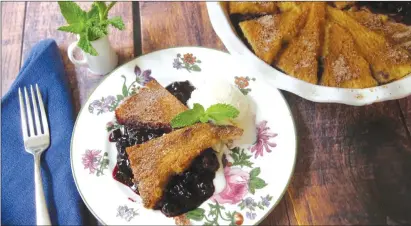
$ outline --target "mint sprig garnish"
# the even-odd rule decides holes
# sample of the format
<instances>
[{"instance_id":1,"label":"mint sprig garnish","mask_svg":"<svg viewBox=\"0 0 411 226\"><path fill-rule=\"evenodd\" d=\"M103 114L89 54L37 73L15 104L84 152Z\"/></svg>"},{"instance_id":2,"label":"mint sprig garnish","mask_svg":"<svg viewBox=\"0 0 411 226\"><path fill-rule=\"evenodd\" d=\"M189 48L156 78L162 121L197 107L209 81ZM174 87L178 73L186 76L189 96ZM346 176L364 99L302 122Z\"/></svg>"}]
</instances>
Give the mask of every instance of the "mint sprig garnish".
<instances>
[{"instance_id":1,"label":"mint sprig garnish","mask_svg":"<svg viewBox=\"0 0 411 226\"><path fill-rule=\"evenodd\" d=\"M62 14L66 21L67 21L68 25L59 27L58 30L72 33L77 34L81 37L77 45L85 52L95 56L99 54L97 52L91 44L91 42L103 37L108 34L108 24L122 31L125 27L121 17L115 17L108 19L108 13L113 6L114 6L116 2L112 2L107 6L105 2L101 2L97 1L92 4L91 9L87 12L81 9L80 6L73 2L67 1L59 1L58 3Z\"/></svg>"},{"instance_id":2,"label":"mint sprig garnish","mask_svg":"<svg viewBox=\"0 0 411 226\"><path fill-rule=\"evenodd\" d=\"M206 111L201 104L196 103L193 105L193 109L190 109L181 113L176 116L171 120L171 124L172 128L179 128L189 126L199 122L205 123L209 121L213 121L218 124L230 119L236 118L239 114L239 110L231 105L227 104L217 104L211 105Z\"/></svg>"}]
</instances>

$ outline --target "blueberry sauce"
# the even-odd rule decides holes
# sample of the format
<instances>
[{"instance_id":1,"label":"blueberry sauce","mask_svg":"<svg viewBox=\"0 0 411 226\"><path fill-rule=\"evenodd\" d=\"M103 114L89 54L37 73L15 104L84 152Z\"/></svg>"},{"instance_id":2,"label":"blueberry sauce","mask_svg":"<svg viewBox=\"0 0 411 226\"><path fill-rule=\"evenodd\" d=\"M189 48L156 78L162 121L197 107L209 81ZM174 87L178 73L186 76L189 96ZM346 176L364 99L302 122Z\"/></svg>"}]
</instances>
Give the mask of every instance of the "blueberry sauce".
<instances>
[{"instance_id":1,"label":"blueberry sauce","mask_svg":"<svg viewBox=\"0 0 411 226\"><path fill-rule=\"evenodd\" d=\"M116 142L117 154L117 163L115 168L113 174L114 179L130 187L135 193L139 194L137 186L133 181L133 176L129 161L128 156L126 152L126 148L138 144L140 144L149 140L163 135L166 131L158 130L140 129L130 128L124 127L124 133L122 133L120 129L116 129L110 134L109 139L112 142Z\"/></svg>"},{"instance_id":2,"label":"blueberry sauce","mask_svg":"<svg viewBox=\"0 0 411 226\"><path fill-rule=\"evenodd\" d=\"M186 105L187 105L187 101L190 99L192 91L193 92L195 88L195 87L191 85L192 84L188 81L183 81L185 82L176 82L172 83L165 88L181 102Z\"/></svg>"},{"instance_id":3,"label":"blueberry sauce","mask_svg":"<svg viewBox=\"0 0 411 226\"><path fill-rule=\"evenodd\" d=\"M214 186L213 181L215 174L219 167L219 163L216 155L213 149L210 148L206 150L192 162L190 168L181 174L175 176L170 180L165 189L162 199L159 201L154 209L160 210L165 215L169 217L177 216L187 212L196 208L213 195L215 189Z\"/></svg>"},{"instance_id":4,"label":"blueberry sauce","mask_svg":"<svg viewBox=\"0 0 411 226\"><path fill-rule=\"evenodd\" d=\"M187 170L181 174L173 176L165 188L163 197L156 205L155 209L159 210L165 215L169 217L176 216L194 209L214 194L214 189L213 180L216 172L219 167L219 163L216 155L213 149L209 148L196 158ZM143 128L136 128L124 127L123 132L119 129L113 130L109 136L109 142L115 142L118 153L117 156L117 164L113 171L113 178L118 181L131 188L137 194L139 194L137 183L133 180L133 175L127 153L126 148L134 145L143 143L160 136L171 131L158 130ZM182 82L175 82L170 84L166 88L169 92L186 105L188 100L191 96L192 91L196 88L187 81Z\"/></svg>"}]
</instances>

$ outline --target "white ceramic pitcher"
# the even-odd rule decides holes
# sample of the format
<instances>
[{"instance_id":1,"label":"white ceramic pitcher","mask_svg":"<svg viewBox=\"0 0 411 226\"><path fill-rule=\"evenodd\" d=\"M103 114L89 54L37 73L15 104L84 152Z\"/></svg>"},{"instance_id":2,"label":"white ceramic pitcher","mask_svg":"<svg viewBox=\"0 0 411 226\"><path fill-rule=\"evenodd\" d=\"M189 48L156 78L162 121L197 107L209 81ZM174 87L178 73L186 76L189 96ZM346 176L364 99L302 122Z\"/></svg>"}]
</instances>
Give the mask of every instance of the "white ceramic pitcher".
<instances>
[{"instance_id":1,"label":"white ceramic pitcher","mask_svg":"<svg viewBox=\"0 0 411 226\"><path fill-rule=\"evenodd\" d=\"M105 36L97 40L91 42L91 45L94 47L98 54L97 56L90 55L90 54L83 51L77 46L78 40L75 42L69 45L68 50L68 56L70 60L76 65L81 66L87 66L89 71L94 74L99 74L104 75L112 71L118 64L118 57L116 53L112 47L107 36ZM76 48L80 49L84 58L80 60L75 59L74 55L74 51ZM76 37L79 39L79 36Z\"/></svg>"}]
</instances>

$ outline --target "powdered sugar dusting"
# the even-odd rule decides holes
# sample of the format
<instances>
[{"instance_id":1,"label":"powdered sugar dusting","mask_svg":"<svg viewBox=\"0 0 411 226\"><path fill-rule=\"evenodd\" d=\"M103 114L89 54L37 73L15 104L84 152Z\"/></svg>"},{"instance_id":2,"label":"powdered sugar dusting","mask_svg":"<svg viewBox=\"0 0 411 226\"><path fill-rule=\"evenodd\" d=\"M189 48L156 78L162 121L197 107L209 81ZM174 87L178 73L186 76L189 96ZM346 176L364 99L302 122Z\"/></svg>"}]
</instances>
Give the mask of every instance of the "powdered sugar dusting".
<instances>
[{"instance_id":1,"label":"powdered sugar dusting","mask_svg":"<svg viewBox=\"0 0 411 226\"><path fill-rule=\"evenodd\" d=\"M411 52L411 41L409 41L404 43L401 45L401 46L405 48L409 51Z\"/></svg>"},{"instance_id":2,"label":"powdered sugar dusting","mask_svg":"<svg viewBox=\"0 0 411 226\"><path fill-rule=\"evenodd\" d=\"M302 36L301 44L302 44L301 47L303 50L302 59L295 65L295 69L298 70L310 67L313 63L313 59L315 59L316 58L315 53L315 42L307 38Z\"/></svg>"},{"instance_id":3,"label":"powdered sugar dusting","mask_svg":"<svg viewBox=\"0 0 411 226\"><path fill-rule=\"evenodd\" d=\"M279 33L278 29L276 27L276 21L278 18L272 15L268 15L261 17L256 20L258 24L262 26L262 28L259 34L262 41L262 42L258 44L259 49L260 49L265 52L269 51L269 47L268 46L272 41L278 37Z\"/></svg>"},{"instance_id":4,"label":"powdered sugar dusting","mask_svg":"<svg viewBox=\"0 0 411 226\"><path fill-rule=\"evenodd\" d=\"M411 36L411 27L407 27L407 29L405 31L396 33L392 36L392 38L397 39L401 39L406 38Z\"/></svg>"},{"instance_id":5,"label":"powdered sugar dusting","mask_svg":"<svg viewBox=\"0 0 411 226\"><path fill-rule=\"evenodd\" d=\"M358 78L359 77L359 73L358 70L351 71L348 65L344 56L340 55L332 64L331 67L332 73L335 75L336 83L339 84L342 82L352 79Z\"/></svg>"},{"instance_id":6,"label":"powdered sugar dusting","mask_svg":"<svg viewBox=\"0 0 411 226\"><path fill-rule=\"evenodd\" d=\"M368 18L368 20L362 21L362 24L366 27L370 28L372 30L383 29L384 27L382 19L380 16L371 14Z\"/></svg>"},{"instance_id":7,"label":"powdered sugar dusting","mask_svg":"<svg viewBox=\"0 0 411 226\"><path fill-rule=\"evenodd\" d=\"M407 62L408 60L409 62L409 58L408 54L400 49L393 46L389 46L387 43L386 53L385 56L393 62L398 64Z\"/></svg>"}]
</instances>

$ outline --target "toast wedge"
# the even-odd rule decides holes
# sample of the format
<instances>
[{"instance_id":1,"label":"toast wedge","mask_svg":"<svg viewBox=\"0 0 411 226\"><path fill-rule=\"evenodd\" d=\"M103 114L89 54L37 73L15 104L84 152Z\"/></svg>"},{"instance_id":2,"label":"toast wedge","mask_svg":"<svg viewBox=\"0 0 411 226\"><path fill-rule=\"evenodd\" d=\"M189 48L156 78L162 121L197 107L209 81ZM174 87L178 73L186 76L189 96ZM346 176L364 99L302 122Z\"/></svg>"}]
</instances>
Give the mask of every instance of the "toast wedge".
<instances>
[{"instance_id":1,"label":"toast wedge","mask_svg":"<svg viewBox=\"0 0 411 226\"><path fill-rule=\"evenodd\" d=\"M300 7L296 7L280 14L272 14L261 17L257 19L249 20L241 22L239 25L245 37L251 46L255 54L266 63L271 64L280 50L283 44L295 36L304 24L307 13Z\"/></svg>"},{"instance_id":2,"label":"toast wedge","mask_svg":"<svg viewBox=\"0 0 411 226\"><path fill-rule=\"evenodd\" d=\"M321 53L322 40L325 20L325 2L314 2L310 4L308 18L304 27L298 36L291 40L289 44L279 56L275 64L279 68L288 74L308 82L315 84L317 84L318 80L317 71L318 73L318 59Z\"/></svg>"},{"instance_id":3,"label":"toast wedge","mask_svg":"<svg viewBox=\"0 0 411 226\"><path fill-rule=\"evenodd\" d=\"M347 13L328 6L327 9L327 15L329 16L330 20L337 23L346 29L351 33L358 50L366 60L370 63L373 74L379 83L387 83L391 81L399 79L410 73L411 73L411 57L406 50L392 44L382 35L372 31L358 22L347 14Z\"/></svg>"},{"instance_id":4,"label":"toast wedge","mask_svg":"<svg viewBox=\"0 0 411 226\"><path fill-rule=\"evenodd\" d=\"M118 123L124 125L131 127L138 128L163 129L167 131L171 130L170 121L178 114L188 109L186 106L170 93L155 80L152 80L146 84L146 86L140 89L138 93L130 97L121 104L115 111L115 115Z\"/></svg>"},{"instance_id":5,"label":"toast wedge","mask_svg":"<svg viewBox=\"0 0 411 226\"><path fill-rule=\"evenodd\" d=\"M275 2L262 2L257 1L255 2L229 2L228 5L229 13L232 14L240 14L244 15L251 14L261 15L273 13L277 12L277 3Z\"/></svg>"},{"instance_id":6,"label":"toast wedge","mask_svg":"<svg viewBox=\"0 0 411 226\"><path fill-rule=\"evenodd\" d=\"M147 208L154 208L157 203L161 198L165 187L172 176L184 172L190 165L195 158L208 148L220 142L237 138L242 135L243 130L234 126L219 126L207 123L198 123L191 126L176 130L142 144L133 146L126 149L129 158L135 181L138 182L138 189L144 205Z\"/></svg>"},{"instance_id":7,"label":"toast wedge","mask_svg":"<svg viewBox=\"0 0 411 226\"><path fill-rule=\"evenodd\" d=\"M358 11L348 11L347 13L363 26L379 34L383 35L392 43L400 46L406 49L411 53L411 26L407 26L404 24L394 22L389 20L388 16L380 14L374 14L368 11L364 10Z\"/></svg>"},{"instance_id":8,"label":"toast wedge","mask_svg":"<svg viewBox=\"0 0 411 226\"><path fill-rule=\"evenodd\" d=\"M335 23L328 23L326 30L326 46L325 44L324 70L322 75L320 84L326 86L346 88L366 88L376 86L379 84L377 82L372 76L369 64L361 55L357 50L352 35L345 29Z\"/></svg>"}]
</instances>

